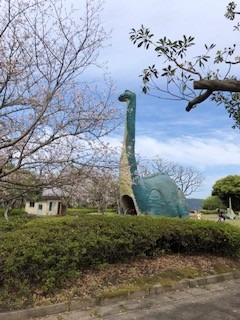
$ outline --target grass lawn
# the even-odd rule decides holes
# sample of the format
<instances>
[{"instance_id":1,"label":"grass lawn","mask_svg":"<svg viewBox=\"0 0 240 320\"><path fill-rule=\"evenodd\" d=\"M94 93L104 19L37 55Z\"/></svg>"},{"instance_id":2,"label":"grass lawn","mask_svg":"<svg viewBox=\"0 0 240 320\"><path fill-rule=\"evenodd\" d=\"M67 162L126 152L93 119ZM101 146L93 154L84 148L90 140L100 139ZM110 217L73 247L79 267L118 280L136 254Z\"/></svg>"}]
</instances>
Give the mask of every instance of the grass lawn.
<instances>
[{"instance_id":1,"label":"grass lawn","mask_svg":"<svg viewBox=\"0 0 240 320\"><path fill-rule=\"evenodd\" d=\"M202 220L208 220L215 221L219 223L220 223L222 222L218 222L218 215L216 214L202 214L201 217ZM235 217L237 218L233 220L229 219L227 219L222 223L229 223L235 226L240 227L240 217L238 216ZM195 215L191 215L191 218L196 219L197 219L197 215L193 214Z\"/></svg>"}]
</instances>

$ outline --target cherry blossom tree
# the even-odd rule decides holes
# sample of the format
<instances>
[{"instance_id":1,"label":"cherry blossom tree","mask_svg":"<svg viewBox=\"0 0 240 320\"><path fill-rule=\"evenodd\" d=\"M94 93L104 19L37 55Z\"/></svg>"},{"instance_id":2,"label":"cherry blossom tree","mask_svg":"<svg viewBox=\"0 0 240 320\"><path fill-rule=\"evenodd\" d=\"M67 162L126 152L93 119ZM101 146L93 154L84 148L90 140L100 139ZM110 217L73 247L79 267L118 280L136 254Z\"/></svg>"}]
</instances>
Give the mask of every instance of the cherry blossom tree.
<instances>
[{"instance_id":1,"label":"cherry blossom tree","mask_svg":"<svg viewBox=\"0 0 240 320\"><path fill-rule=\"evenodd\" d=\"M64 173L66 180L62 185L61 189L65 195L65 199L67 203L71 206L80 208L86 206L95 207L98 212L103 214L107 208L112 207L116 208L116 212L118 212L119 198L118 170L117 169L119 160L118 162L117 156L115 159L115 163L112 162L110 166L104 167L95 167L90 170L86 170L85 172L77 170L73 168ZM116 168L114 171L114 167Z\"/></svg>"},{"instance_id":2,"label":"cherry blossom tree","mask_svg":"<svg viewBox=\"0 0 240 320\"><path fill-rule=\"evenodd\" d=\"M101 139L115 128L123 118L113 102L112 95L114 91L112 81L105 78L101 79L94 79L94 66L99 70L98 57L108 35L103 28L100 17L103 1L86 0L85 7L77 9L62 0L0 0L1 9L0 14L0 182L3 187L6 182L10 183L14 172L21 170L28 170L38 175L42 185L56 184L58 179L62 184L61 175L69 166L79 170L105 165L109 148ZM86 82L91 75L90 81Z\"/></svg>"},{"instance_id":3,"label":"cherry blossom tree","mask_svg":"<svg viewBox=\"0 0 240 320\"><path fill-rule=\"evenodd\" d=\"M93 204L97 206L99 213L104 214L109 206L113 206L116 208L116 212L118 212L119 204L119 190L118 175L111 170L106 170L96 171L94 175L92 175L91 180L89 192L90 200Z\"/></svg>"},{"instance_id":4,"label":"cherry blossom tree","mask_svg":"<svg viewBox=\"0 0 240 320\"><path fill-rule=\"evenodd\" d=\"M22 207L24 204L24 199L29 198L33 199L37 197L41 194L42 190L41 186L41 182L38 177L33 173L29 171L20 169L13 172L6 177L3 177L0 182L0 199L1 197L0 205L5 208L4 214L6 221L9 221L8 214L15 206Z\"/></svg>"}]
</instances>

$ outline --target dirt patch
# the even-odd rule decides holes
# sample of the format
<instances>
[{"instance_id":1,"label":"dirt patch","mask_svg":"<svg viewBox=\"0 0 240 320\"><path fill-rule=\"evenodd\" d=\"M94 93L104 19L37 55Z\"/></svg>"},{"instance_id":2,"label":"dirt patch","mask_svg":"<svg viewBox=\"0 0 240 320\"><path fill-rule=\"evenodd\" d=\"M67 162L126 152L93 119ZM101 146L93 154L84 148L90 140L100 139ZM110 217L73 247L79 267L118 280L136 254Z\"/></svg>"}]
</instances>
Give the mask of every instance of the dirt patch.
<instances>
[{"instance_id":1,"label":"dirt patch","mask_svg":"<svg viewBox=\"0 0 240 320\"><path fill-rule=\"evenodd\" d=\"M36 293L34 305L45 305L45 304L61 302L76 298L82 298L95 297L107 291L112 292L120 290L124 287L133 287L142 286L156 282L166 281L166 278L171 278L171 281L178 281L184 278L193 278L199 276L203 276L229 272L240 270L240 261L221 257L211 256L188 256L180 255L166 255L151 259L143 259L126 263L111 265L104 265L97 269L89 270L82 274L73 282L68 282L63 290L50 297L44 297Z\"/></svg>"}]
</instances>

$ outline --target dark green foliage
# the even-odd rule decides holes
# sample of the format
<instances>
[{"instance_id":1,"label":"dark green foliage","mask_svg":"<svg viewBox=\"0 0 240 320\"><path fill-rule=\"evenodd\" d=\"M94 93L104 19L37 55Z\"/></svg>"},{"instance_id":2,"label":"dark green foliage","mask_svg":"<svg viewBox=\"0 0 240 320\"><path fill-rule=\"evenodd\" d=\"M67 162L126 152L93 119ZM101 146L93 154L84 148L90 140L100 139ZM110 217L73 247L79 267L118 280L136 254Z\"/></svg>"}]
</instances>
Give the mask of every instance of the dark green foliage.
<instances>
[{"instance_id":1,"label":"dark green foliage","mask_svg":"<svg viewBox=\"0 0 240 320\"><path fill-rule=\"evenodd\" d=\"M0 222L0 235L1 237L1 233L5 231L13 231L20 228L27 223L32 219L36 219L36 216L24 215L23 215L20 217L16 216L12 217L10 221L8 223L5 219L1 219Z\"/></svg>"},{"instance_id":2,"label":"dark green foliage","mask_svg":"<svg viewBox=\"0 0 240 320\"><path fill-rule=\"evenodd\" d=\"M116 216L112 217L83 215L78 217L44 218L30 220L16 224L4 232L0 232L0 284L2 288L20 292L27 289L30 293L36 287L47 293L54 292L54 289L61 287L67 279L72 279L85 270L106 263L116 263L144 257L150 257L165 253L204 254L211 254L232 257L239 257L240 249L240 229L227 224L208 221L199 221L188 219Z\"/></svg>"},{"instance_id":3,"label":"dark green foliage","mask_svg":"<svg viewBox=\"0 0 240 320\"><path fill-rule=\"evenodd\" d=\"M9 214L9 216L13 216L13 215L15 216L24 214L25 212L23 208L15 208L11 210ZM0 216L3 216L5 211L5 208L0 208Z\"/></svg>"},{"instance_id":4,"label":"dark green foliage","mask_svg":"<svg viewBox=\"0 0 240 320\"><path fill-rule=\"evenodd\" d=\"M98 208L69 208L68 207L66 215L67 214L68 215L72 215L74 216L84 214L94 213L98 212ZM106 212L115 213L114 209L106 209Z\"/></svg>"},{"instance_id":5,"label":"dark green foliage","mask_svg":"<svg viewBox=\"0 0 240 320\"><path fill-rule=\"evenodd\" d=\"M206 210L216 210L218 208L226 209L226 206L219 197L215 195L216 196L210 196L205 199L202 204L202 208Z\"/></svg>"},{"instance_id":6,"label":"dark green foliage","mask_svg":"<svg viewBox=\"0 0 240 320\"><path fill-rule=\"evenodd\" d=\"M76 215L74 216L81 214L79 215L84 214L85 214L97 212L98 209L96 208L68 208L67 211L67 215Z\"/></svg>"},{"instance_id":7,"label":"dark green foliage","mask_svg":"<svg viewBox=\"0 0 240 320\"><path fill-rule=\"evenodd\" d=\"M240 175L230 175L226 177L218 180L217 180L213 186L213 190L212 195L217 195L223 202L227 208L229 205L229 198L231 198L232 208L232 209L237 211L240 210Z\"/></svg>"},{"instance_id":8,"label":"dark green foliage","mask_svg":"<svg viewBox=\"0 0 240 320\"><path fill-rule=\"evenodd\" d=\"M215 214L216 216L216 220L218 216L218 211L216 209L212 210L202 209L201 212L202 214L209 215Z\"/></svg>"}]
</instances>

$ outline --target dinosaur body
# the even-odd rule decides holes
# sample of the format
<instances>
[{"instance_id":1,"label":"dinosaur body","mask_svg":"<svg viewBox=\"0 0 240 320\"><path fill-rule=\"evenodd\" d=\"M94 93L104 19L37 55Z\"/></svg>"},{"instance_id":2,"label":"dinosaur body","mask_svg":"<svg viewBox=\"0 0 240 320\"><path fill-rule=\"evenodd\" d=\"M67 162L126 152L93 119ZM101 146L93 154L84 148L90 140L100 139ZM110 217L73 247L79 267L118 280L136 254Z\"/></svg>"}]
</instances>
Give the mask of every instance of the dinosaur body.
<instances>
[{"instance_id":1,"label":"dinosaur body","mask_svg":"<svg viewBox=\"0 0 240 320\"><path fill-rule=\"evenodd\" d=\"M120 164L120 195L122 208L124 212L135 214L145 214L169 216L176 217L183 217L188 215L188 208L186 200L181 190L180 191L174 181L165 173L158 173L145 177L139 177L137 170L137 165L135 157L135 124L136 102L136 94L128 90L127 89L123 94L119 96L119 101L126 102L127 106L125 128L123 145Z\"/></svg>"}]
</instances>

